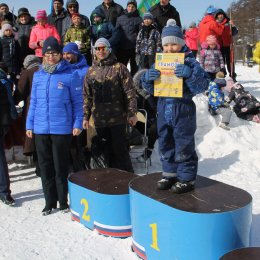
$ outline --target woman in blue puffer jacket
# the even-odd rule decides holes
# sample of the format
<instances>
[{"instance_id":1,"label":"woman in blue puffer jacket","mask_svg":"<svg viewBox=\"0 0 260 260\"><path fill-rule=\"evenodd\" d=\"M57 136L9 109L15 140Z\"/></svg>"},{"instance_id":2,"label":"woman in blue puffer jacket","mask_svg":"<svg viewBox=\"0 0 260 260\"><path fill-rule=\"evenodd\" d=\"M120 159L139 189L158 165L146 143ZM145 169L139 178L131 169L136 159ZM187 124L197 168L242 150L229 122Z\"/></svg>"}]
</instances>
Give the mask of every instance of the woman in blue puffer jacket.
<instances>
[{"instance_id":1,"label":"woman in blue puffer jacket","mask_svg":"<svg viewBox=\"0 0 260 260\"><path fill-rule=\"evenodd\" d=\"M26 125L26 133L28 137L32 137L33 132L35 136L35 141L41 175L42 185L46 203L45 207L42 211L43 215L49 215L51 211L57 207L57 201L59 201L60 211L68 211L67 195L68 191L68 186L67 181L69 165L69 152L72 134L75 136L81 134L83 113L82 107L83 103L82 96L82 84L79 76L68 62L62 59L62 49L57 40L53 37L49 37L44 41L43 50L42 49L44 62L41 68L34 74L32 88L31 98Z\"/></svg>"}]
</instances>

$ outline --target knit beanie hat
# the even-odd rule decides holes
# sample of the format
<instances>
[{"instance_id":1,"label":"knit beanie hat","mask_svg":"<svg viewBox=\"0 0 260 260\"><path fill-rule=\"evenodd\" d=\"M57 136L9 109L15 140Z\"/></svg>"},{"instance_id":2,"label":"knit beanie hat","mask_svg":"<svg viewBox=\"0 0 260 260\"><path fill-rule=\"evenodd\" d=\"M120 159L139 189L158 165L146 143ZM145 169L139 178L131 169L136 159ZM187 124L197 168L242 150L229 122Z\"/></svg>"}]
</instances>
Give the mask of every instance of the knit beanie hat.
<instances>
[{"instance_id":1,"label":"knit beanie hat","mask_svg":"<svg viewBox=\"0 0 260 260\"><path fill-rule=\"evenodd\" d=\"M215 36L213 35L209 35L206 39L207 44L217 44L217 40Z\"/></svg>"},{"instance_id":2,"label":"knit beanie hat","mask_svg":"<svg viewBox=\"0 0 260 260\"><path fill-rule=\"evenodd\" d=\"M81 18L80 14L78 13L73 13L71 17L72 17L72 19L75 17L80 17Z\"/></svg>"},{"instance_id":3,"label":"knit beanie hat","mask_svg":"<svg viewBox=\"0 0 260 260\"><path fill-rule=\"evenodd\" d=\"M171 44L178 44L182 46L186 45L185 44L185 43L182 31L180 27L176 25L176 21L173 19L169 19L167 22L166 26L163 28L161 36L162 40L162 45Z\"/></svg>"},{"instance_id":4,"label":"knit beanie hat","mask_svg":"<svg viewBox=\"0 0 260 260\"><path fill-rule=\"evenodd\" d=\"M43 20L47 20L47 15L45 10L38 10L36 15L36 19L37 21L41 19Z\"/></svg>"},{"instance_id":5,"label":"knit beanie hat","mask_svg":"<svg viewBox=\"0 0 260 260\"><path fill-rule=\"evenodd\" d=\"M109 42L106 38L99 38L95 43L94 48L99 47L101 45L106 47L110 50L108 51L111 52L111 46Z\"/></svg>"},{"instance_id":6,"label":"knit beanie hat","mask_svg":"<svg viewBox=\"0 0 260 260\"><path fill-rule=\"evenodd\" d=\"M72 42L68 43L68 44L64 46L63 51L64 54L65 52L73 54L78 56L80 53L78 47L78 45L76 43Z\"/></svg>"},{"instance_id":7,"label":"knit beanie hat","mask_svg":"<svg viewBox=\"0 0 260 260\"><path fill-rule=\"evenodd\" d=\"M13 28L12 25L8 24L10 23L6 23L2 25L2 33L3 33L7 30L9 29L10 30L13 32Z\"/></svg>"},{"instance_id":8,"label":"knit beanie hat","mask_svg":"<svg viewBox=\"0 0 260 260\"><path fill-rule=\"evenodd\" d=\"M42 51L43 56L46 52L51 51L55 52L62 53L62 49L56 38L52 36L49 37L44 41Z\"/></svg>"},{"instance_id":9,"label":"knit beanie hat","mask_svg":"<svg viewBox=\"0 0 260 260\"><path fill-rule=\"evenodd\" d=\"M5 6L5 7L9 8L7 4L5 3L1 3L0 6L0 8Z\"/></svg>"},{"instance_id":10,"label":"knit beanie hat","mask_svg":"<svg viewBox=\"0 0 260 260\"><path fill-rule=\"evenodd\" d=\"M206 14L213 14L219 9L217 9L213 6L209 6L206 11Z\"/></svg>"},{"instance_id":11,"label":"knit beanie hat","mask_svg":"<svg viewBox=\"0 0 260 260\"><path fill-rule=\"evenodd\" d=\"M143 20L148 19L153 20L153 15L149 12L145 12L143 16Z\"/></svg>"},{"instance_id":12,"label":"knit beanie hat","mask_svg":"<svg viewBox=\"0 0 260 260\"><path fill-rule=\"evenodd\" d=\"M60 2L63 6L64 2L63 0L55 0L51 1L54 3L55 2Z\"/></svg>"},{"instance_id":13,"label":"knit beanie hat","mask_svg":"<svg viewBox=\"0 0 260 260\"><path fill-rule=\"evenodd\" d=\"M130 0L127 2L127 7L129 4L133 4L137 9L137 4L136 0Z\"/></svg>"},{"instance_id":14,"label":"knit beanie hat","mask_svg":"<svg viewBox=\"0 0 260 260\"><path fill-rule=\"evenodd\" d=\"M20 18L20 16L25 15L29 15L30 17L30 14L27 8L23 7L19 9L18 12L18 18Z\"/></svg>"},{"instance_id":15,"label":"knit beanie hat","mask_svg":"<svg viewBox=\"0 0 260 260\"><path fill-rule=\"evenodd\" d=\"M196 24L197 23L193 22L188 26L191 28L196 28Z\"/></svg>"},{"instance_id":16,"label":"knit beanie hat","mask_svg":"<svg viewBox=\"0 0 260 260\"><path fill-rule=\"evenodd\" d=\"M216 77L214 81L219 87L224 87L226 86L226 82L224 73L222 72L218 72L216 75Z\"/></svg>"},{"instance_id":17,"label":"knit beanie hat","mask_svg":"<svg viewBox=\"0 0 260 260\"><path fill-rule=\"evenodd\" d=\"M35 64L40 64L41 62L40 58L35 55L27 55L24 60L23 65L25 69L27 68L32 64L37 63Z\"/></svg>"}]
</instances>

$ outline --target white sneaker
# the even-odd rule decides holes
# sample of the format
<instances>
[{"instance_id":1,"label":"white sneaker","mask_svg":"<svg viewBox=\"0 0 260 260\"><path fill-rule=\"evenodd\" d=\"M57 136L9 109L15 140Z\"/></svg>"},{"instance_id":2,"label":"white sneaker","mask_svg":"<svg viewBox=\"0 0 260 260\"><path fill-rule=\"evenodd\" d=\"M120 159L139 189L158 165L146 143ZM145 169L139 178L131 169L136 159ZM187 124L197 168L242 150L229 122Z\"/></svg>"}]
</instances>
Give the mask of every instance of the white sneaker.
<instances>
[{"instance_id":1,"label":"white sneaker","mask_svg":"<svg viewBox=\"0 0 260 260\"><path fill-rule=\"evenodd\" d=\"M222 121L219 125L219 127L223 128L225 130L230 130L230 129L227 125L226 123L222 123Z\"/></svg>"}]
</instances>

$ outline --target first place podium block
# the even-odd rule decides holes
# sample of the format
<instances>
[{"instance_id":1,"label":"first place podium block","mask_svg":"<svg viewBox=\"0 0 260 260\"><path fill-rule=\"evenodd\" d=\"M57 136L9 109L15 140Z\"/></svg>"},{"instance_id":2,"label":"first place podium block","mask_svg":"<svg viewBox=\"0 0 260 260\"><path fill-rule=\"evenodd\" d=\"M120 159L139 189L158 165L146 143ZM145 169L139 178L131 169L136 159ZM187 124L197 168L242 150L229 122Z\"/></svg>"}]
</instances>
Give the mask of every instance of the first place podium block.
<instances>
[{"instance_id":1,"label":"first place podium block","mask_svg":"<svg viewBox=\"0 0 260 260\"><path fill-rule=\"evenodd\" d=\"M199 176L197 178L195 190L184 194L174 194L169 191L161 191L156 189L156 183L161 177L161 173L155 173L137 178L130 182L130 199L133 243L132 248L135 253L143 259L166 260L217 260L226 253L237 248L249 246L249 240L252 217L252 198L250 194L243 190L211 179Z\"/></svg>"},{"instance_id":2,"label":"first place podium block","mask_svg":"<svg viewBox=\"0 0 260 260\"><path fill-rule=\"evenodd\" d=\"M98 233L108 236L117 237L126 237L131 236L132 232L131 227L129 197L129 192L128 185L131 180L136 177L134 174L116 169L95 169L78 172L73 174L68 178L69 187L70 207L72 216L72 220L79 222L91 230L97 230Z\"/></svg>"}]
</instances>

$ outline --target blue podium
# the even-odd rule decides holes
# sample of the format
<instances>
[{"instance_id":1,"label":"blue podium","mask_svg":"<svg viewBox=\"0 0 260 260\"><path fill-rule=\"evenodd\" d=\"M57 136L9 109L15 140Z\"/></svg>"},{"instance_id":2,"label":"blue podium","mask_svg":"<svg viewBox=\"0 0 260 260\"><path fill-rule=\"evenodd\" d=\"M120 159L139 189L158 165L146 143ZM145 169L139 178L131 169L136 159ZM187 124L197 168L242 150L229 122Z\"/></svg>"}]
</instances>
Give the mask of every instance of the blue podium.
<instances>
[{"instance_id":1,"label":"blue podium","mask_svg":"<svg viewBox=\"0 0 260 260\"><path fill-rule=\"evenodd\" d=\"M161 177L161 173L155 173L136 178L130 182L130 198L132 229L132 249L141 259L161 260L217 260L226 253L237 248L249 246L249 240L252 217L252 197L248 192L232 186L207 178L199 176L197 178L195 190L184 194L174 194L169 191L161 191L156 189L156 183Z\"/></svg>"},{"instance_id":2,"label":"blue podium","mask_svg":"<svg viewBox=\"0 0 260 260\"><path fill-rule=\"evenodd\" d=\"M69 190L70 205L72 220L79 222L91 230L97 230L98 233L106 236L119 237L126 237L131 236L132 232L131 227L129 196L129 192L128 185L131 180L136 177L134 174L116 169L94 169L78 172L73 174L68 178Z\"/></svg>"}]
</instances>

